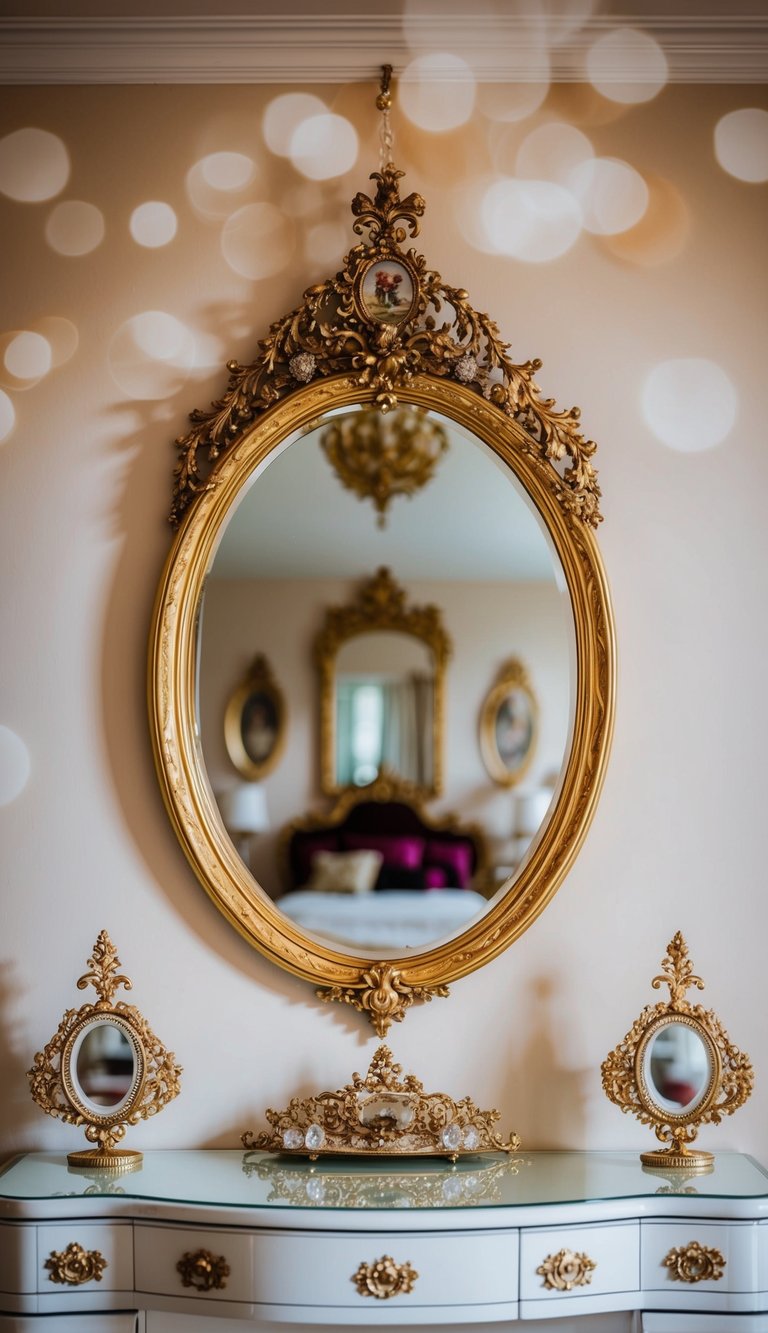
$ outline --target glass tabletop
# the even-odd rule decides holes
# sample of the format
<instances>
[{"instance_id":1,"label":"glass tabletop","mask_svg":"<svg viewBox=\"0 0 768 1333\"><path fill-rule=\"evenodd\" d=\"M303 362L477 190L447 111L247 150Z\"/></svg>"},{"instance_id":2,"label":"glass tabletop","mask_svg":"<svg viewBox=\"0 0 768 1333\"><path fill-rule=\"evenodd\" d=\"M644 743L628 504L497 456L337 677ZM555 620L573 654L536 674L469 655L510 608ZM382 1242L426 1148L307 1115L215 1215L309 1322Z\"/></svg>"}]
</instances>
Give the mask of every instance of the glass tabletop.
<instances>
[{"instance_id":1,"label":"glass tabletop","mask_svg":"<svg viewBox=\"0 0 768 1333\"><path fill-rule=\"evenodd\" d=\"M621 1200L665 1194L717 1199L751 1199L768 1196L768 1175L752 1157L728 1152L717 1154L712 1172L704 1174L644 1167L635 1152L536 1152L512 1156L484 1153L452 1164L434 1159L391 1160L380 1162L326 1158L313 1163L297 1157L238 1151L148 1151L138 1169L120 1174L68 1166L65 1154L33 1153L14 1160L0 1171L0 1199L25 1200L114 1195L141 1200L219 1207L255 1208L396 1209L497 1207L501 1208Z\"/></svg>"}]
</instances>

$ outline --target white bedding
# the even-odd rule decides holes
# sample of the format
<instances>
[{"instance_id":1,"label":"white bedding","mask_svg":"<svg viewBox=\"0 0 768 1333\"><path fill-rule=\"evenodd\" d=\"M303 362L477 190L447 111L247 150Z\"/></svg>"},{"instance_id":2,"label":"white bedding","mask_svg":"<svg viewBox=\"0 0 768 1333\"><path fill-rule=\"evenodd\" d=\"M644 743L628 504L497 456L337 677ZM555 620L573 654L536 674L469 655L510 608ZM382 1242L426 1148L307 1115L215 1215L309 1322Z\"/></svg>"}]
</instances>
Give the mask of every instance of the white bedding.
<instances>
[{"instance_id":1,"label":"white bedding","mask_svg":"<svg viewBox=\"0 0 768 1333\"><path fill-rule=\"evenodd\" d=\"M433 890L390 890L365 894L345 894L298 890L282 897L278 904L283 913L303 928L340 943L376 949L417 948L460 930L487 906L486 900L474 891L459 889L437 889Z\"/></svg>"}]
</instances>

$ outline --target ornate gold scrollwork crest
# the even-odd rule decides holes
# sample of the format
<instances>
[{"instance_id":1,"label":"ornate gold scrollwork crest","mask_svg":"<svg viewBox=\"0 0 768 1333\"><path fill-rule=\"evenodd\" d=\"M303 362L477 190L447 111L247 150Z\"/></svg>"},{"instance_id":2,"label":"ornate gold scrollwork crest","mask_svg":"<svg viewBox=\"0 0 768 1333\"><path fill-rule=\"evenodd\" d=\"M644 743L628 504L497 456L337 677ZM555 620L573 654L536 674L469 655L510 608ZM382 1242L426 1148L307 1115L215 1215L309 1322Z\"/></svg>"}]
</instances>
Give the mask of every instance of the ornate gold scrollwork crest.
<instances>
[{"instance_id":1,"label":"ornate gold scrollwork crest","mask_svg":"<svg viewBox=\"0 0 768 1333\"><path fill-rule=\"evenodd\" d=\"M565 509L593 527L600 522L598 478L592 462L596 446L581 433L579 408L558 412L552 399L542 399L534 377L542 365L537 358L518 365L513 361L495 323L472 307L465 289L445 283L414 248L403 249L406 238L416 238L427 205L417 192L400 198L401 172L390 159L369 178L376 183L375 193L358 192L352 202L353 232L366 238L348 252L337 275L305 290L302 304L272 325L251 364L228 363L229 381L225 394L208 409L191 413L192 429L176 441L178 453L171 520L175 526L197 495L215 485L211 466L259 416L303 385L339 374L374 392L373 403L385 412L397 406L399 392L417 375L450 378L484 396L525 430L527 452L551 470L556 497Z\"/></svg>"},{"instance_id":2,"label":"ornate gold scrollwork crest","mask_svg":"<svg viewBox=\"0 0 768 1333\"><path fill-rule=\"evenodd\" d=\"M717 1281L723 1277L726 1261L721 1252L715 1248L703 1246L698 1241L693 1241L686 1245L671 1249L663 1261L663 1265L670 1269L670 1278L691 1284L703 1281Z\"/></svg>"},{"instance_id":3,"label":"ornate gold scrollwork crest","mask_svg":"<svg viewBox=\"0 0 768 1333\"><path fill-rule=\"evenodd\" d=\"M49 1272L49 1280L54 1283L75 1286L79 1286L91 1281L101 1281L104 1272L109 1263L98 1250L88 1251L76 1242L71 1242L63 1252L52 1251L44 1266Z\"/></svg>"},{"instance_id":4,"label":"ornate gold scrollwork crest","mask_svg":"<svg viewBox=\"0 0 768 1333\"><path fill-rule=\"evenodd\" d=\"M641 1161L651 1167L693 1171L711 1169L713 1154L689 1148L703 1123L718 1123L748 1100L755 1078L749 1056L733 1044L715 1013L685 999L689 988L703 989L705 983L694 972L684 937L678 931L668 946L661 973L652 980L652 987L669 986L669 1000L646 1006L625 1037L604 1061L601 1072L604 1092L624 1112L631 1112L643 1123L654 1126L657 1137L666 1148L641 1154Z\"/></svg>"},{"instance_id":5,"label":"ornate gold scrollwork crest","mask_svg":"<svg viewBox=\"0 0 768 1333\"><path fill-rule=\"evenodd\" d=\"M535 1272L544 1278L542 1285L548 1289L568 1292L575 1288L591 1284L592 1275L597 1263L584 1253L576 1253L567 1249L562 1249L554 1255L548 1255Z\"/></svg>"},{"instance_id":6,"label":"ornate gold scrollwork crest","mask_svg":"<svg viewBox=\"0 0 768 1333\"><path fill-rule=\"evenodd\" d=\"M138 1009L122 1001L112 1002L117 988L131 989L131 979L119 973L120 961L107 931L100 932L88 962L89 969L76 983L81 990L91 983L98 995L97 1003L66 1011L55 1034L41 1052L36 1053L32 1069L28 1073L32 1097L47 1114L85 1128L85 1136L94 1148L67 1154L70 1165L114 1170L129 1169L142 1161L141 1152L117 1148L128 1127L157 1113L179 1093L181 1069L154 1034Z\"/></svg>"},{"instance_id":7,"label":"ornate gold scrollwork crest","mask_svg":"<svg viewBox=\"0 0 768 1333\"><path fill-rule=\"evenodd\" d=\"M362 1262L352 1278L358 1292L362 1296L369 1296L378 1299L388 1299L401 1294L406 1294L412 1291L419 1274L408 1262L399 1265L392 1257L385 1255L369 1264Z\"/></svg>"},{"instance_id":8,"label":"ornate gold scrollwork crest","mask_svg":"<svg viewBox=\"0 0 768 1333\"><path fill-rule=\"evenodd\" d=\"M401 1066L395 1063L390 1049L383 1044L376 1050L365 1078L355 1072L350 1083L338 1090L323 1092L305 1099L293 1098L284 1111L267 1110L266 1118L271 1128L255 1135L249 1130L240 1139L246 1150L301 1154L313 1160L325 1155L380 1156L441 1156L455 1162L460 1157L487 1151L511 1153L518 1151L521 1142L515 1133L505 1142L494 1127L500 1117L498 1111L481 1111L468 1096L457 1102L446 1093L425 1093L421 1081L411 1074L400 1079Z\"/></svg>"}]
</instances>

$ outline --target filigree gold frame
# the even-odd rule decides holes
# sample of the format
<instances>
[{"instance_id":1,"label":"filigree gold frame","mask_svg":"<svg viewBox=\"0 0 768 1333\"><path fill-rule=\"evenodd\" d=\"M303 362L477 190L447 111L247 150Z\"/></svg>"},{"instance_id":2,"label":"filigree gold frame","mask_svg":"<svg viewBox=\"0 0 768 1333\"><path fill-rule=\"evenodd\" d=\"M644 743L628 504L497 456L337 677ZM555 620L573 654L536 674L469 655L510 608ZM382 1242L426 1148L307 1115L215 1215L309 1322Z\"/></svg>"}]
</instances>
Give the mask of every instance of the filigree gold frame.
<instances>
[{"instance_id":1,"label":"filigree gold frame","mask_svg":"<svg viewBox=\"0 0 768 1333\"><path fill-rule=\"evenodd\" d=\"M411 1073L400 1079L401 1066L395 1063L390 1049L384 1045L376 1049L366 1076L354 1073L351 1082L337 1091L327 1091L302 1099L295 1097L284 1111L267 1110L266 1118L271 1128L255 1135L249 1130L240 1137L246 1150L305 1156L314 1161L324 1156L381 1157L443 1157L455 1163L460 1157L486 1152L516 1153L521 1143L516 1133L504 1141L495 1128L500 1113L480 1110L468 1096L457 1102L445 1092L425 1093L421 1082Z\"/></svg>"},{"instance_id":2,"label":"filigree gold frame","mask_svg":"<svg viewBox=\"0 0 768 1333\"><path fill-rule=\"evenodd\" d=\"M354 637L375 631L397 632L417 639L425 644L432 657L434 687L432 733L433 782L428 786L413 785L412 790L420 797L438 795L442 792L446 668L451 652L451 643L438 608L432 605L407 606L405 590L399 586L387 567L382 567L359 587L356 598L347 604L329 607L315 643L315 654L320 680L320 742L321 788L327 795L337 795L344 790L336 781L335 766L336 734L335 682L337 656L342 645Z\"/></svg>"},{"instance_id":3,"label":"filigree gold frame","mask_svg":"<svg viewBox=\"0 0 768 1333\"><path fill-rule=\"evenodd\" d=\"M66 1010L56 1033L41 1052L36 1053L32 1069L28 1073L33 1100L48 1114L85 1128L86 1139L97 1147L68 1154L69 1165L114 1170L130 1169L142 1161L142 1153L118 1147L128 1127L158 1112L179 1093L181 1068L175 1064L175 1056L160 1043L137 1008L122 1001L113 1004L114 992L120 987L131 989L131 979L117 972L121 962L107 932L101 930L88 963L89 970L76 983L81 990L91 983L99 996L96 1003ZM77 1074L77 1054L84 1037L101 1023L117 1028L127 1041L133 1056L133 1071L128 1090L113 1109L102 1111L84 1096Z\"/></svg>"},{"instance_id":4,"label":"filigree gold frame","mask_svg":"<svg viewBox=\"0 0 768 1333\"><path fill-rule=\"evenodd\" d=\"M684 995L691 986L703 990L704 983L694 972L682 933L677 932L670 943L662 963L662 973L652 980L654 990L665 984L669 986L670 999L646 1006L625 1037L606 1059L601 1067L603 1088L607 1096L625 1112L631 1112L644 1124L653 1125L658 1140L668 1146L663 1149L642 1153L641 1161L650 1167L674 1170L710 1170L713 1160L713 1153L690 1149L702 1123L719 1123L724 1116L731 1114L747 1100L753 1087L754 1075L748 1055L733 1044L715 1013L687 1000ZM709 1074L705 1085L687 1110L676 1112L661 1105L649 1083L646 1067L652 1041L659 1032L672 1024L687 1026L699 1037L708 1055Z\"/></svg>"},{"instance_id":5,"label":"filigree gold frame","mask_svg":"<svg viewBox=\"0 0 768 1333\"><path fill-rule=\"evenodd\" d=\"M426 204L417 193L400 199L400 173L390 161L374 177L375 195L359 193L352 202L355 234L367 238L352 248L336 276L306 291L302 305L272 326L250 366L229 362L230 382L224 395L211 409L192 413L192 429L179 441L171 519L179 528L157 592L149 654L149 688L152 741L159 780L170 818L190 863L215 904L246 939L276 963L312 983L322 995L345 1000L366 1012L382 1034L414 1004L448 993L448 984L490 961L517 939L547 905L575 860L593 816L605 774L612 735L615 685L615 642L608 588L593 530L600 520L598 483L592 461L596 446L580 432L578 408L559 412L551 399L541 399L534 377L541 362L513 363L494 323L472 307L463 288L447 285L414 249L403 250L405 239L417 235ZM507 467L526 492L559 559L572 608L575 658L572 741L552 817L520 874L477 921L453 939L421 952L384 960L334 950L297 929L253 880L226 834L201 758L195 690L198 614L208 568L232 506L254 472L276 448L301 435L327 411L374 404L387 411L400 402L433 411L479 438ZM374 262L399 263L413 278L415 295L405 318L394 324L370 317L360 286Z\"/></svg>"},{"instance_id":6,"label":"filigree gold frame","mask_svg":"<svg viewBox=\"0 0 768 1333\"><path fill-rule=\"evenodd\" d=\"M264 655L258 654L254 660L247 674L236 686L227 703L224 721L225 744L231 761L236 769L249 781L259 781L275 768L284 750L286 738L286 709L284 696L274 678L269 664ZM267 701L275 720L275 737L271 748L262 761L257 761L248 752L243 735L243 714L248 701L254 696L263 696Z\"/></svg>"},{"instance_id":7,"label":"filigree gold frame","mask_svg":"<svg viewBox=\"0 0 768 1333\"><path fill-rule=\"evenodd\" d=\"M482 757L487 770L494 782L505 787L512 787L521 781L530 767L535 754L539 727L539 712L538 701L531 685L527 670L519 659L511 658L500 668L495 682L483 702L480 717L480 745ZM530 717L530 733L525 751L516 766L512 768L506 763L498 745L497 724L500 709L512 691L520 692L525 696Z\"/></svg>"}]
</instances>

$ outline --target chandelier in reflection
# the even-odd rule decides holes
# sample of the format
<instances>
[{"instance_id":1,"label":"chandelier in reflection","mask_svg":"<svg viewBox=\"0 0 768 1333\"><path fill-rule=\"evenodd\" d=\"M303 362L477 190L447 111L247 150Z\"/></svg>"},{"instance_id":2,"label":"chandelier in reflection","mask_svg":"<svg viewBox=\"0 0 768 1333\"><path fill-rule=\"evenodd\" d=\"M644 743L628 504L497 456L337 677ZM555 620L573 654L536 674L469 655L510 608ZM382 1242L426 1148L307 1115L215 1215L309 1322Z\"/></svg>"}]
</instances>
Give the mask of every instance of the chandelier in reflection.
<instances>
[{"instance_id":1,"label":"chandelier in reflection","mask_svg":"<svg viewBox=\"0 0 768 1333\"><path fill-rule=\"evenodd\" d=\"M395 411L386 414L375 408L365 408L335 417L320 437L321 447L342 484L362 499L371 499L376 509L378 526L385 527L388 507L395 496L410 496L430 481L441 456L448 448L447 431L422 410L414 407L402 406Z\"/></svg>"}]
</instances>

